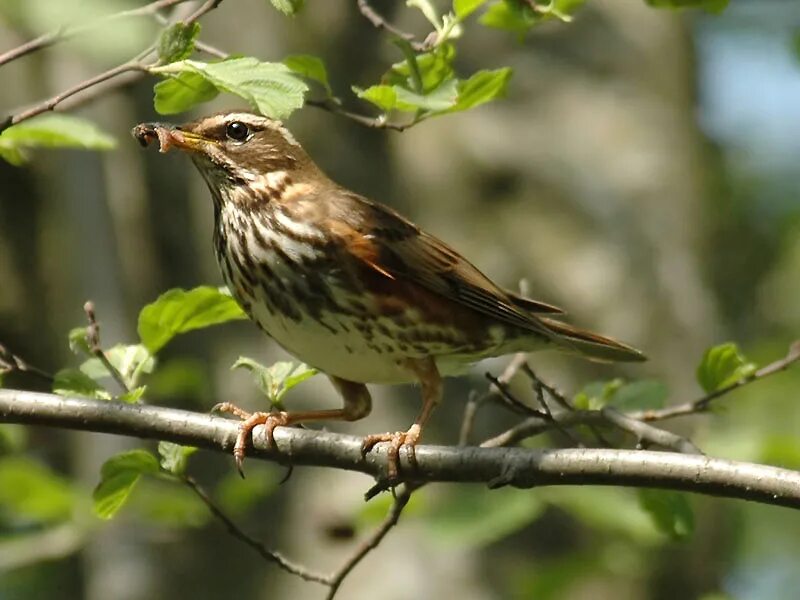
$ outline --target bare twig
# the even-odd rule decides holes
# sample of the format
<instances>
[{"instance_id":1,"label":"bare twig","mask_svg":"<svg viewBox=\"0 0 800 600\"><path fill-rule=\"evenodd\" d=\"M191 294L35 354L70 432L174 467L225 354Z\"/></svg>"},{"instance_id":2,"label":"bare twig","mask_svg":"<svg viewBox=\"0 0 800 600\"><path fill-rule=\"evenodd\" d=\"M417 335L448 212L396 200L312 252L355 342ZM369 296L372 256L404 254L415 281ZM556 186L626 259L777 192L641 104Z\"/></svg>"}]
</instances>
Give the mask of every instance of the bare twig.
<instances>
[{"instance_id":1,"label":"bare twig","mask_svg":"<svg viewBox=\"0 0 800 600\"><path fill-rule=\"evenodd\" d=\"M289 573L297 576L307 581L320 583L326 585L331 585L332 578L310 571L302 566L289 561L276 552L269 549L262 543L249 535L240 528L236 524L211 498L192 476L184 476L179 479L187 485L206 506L216 519L220 521L231 535L253 549L263 558Z\"/></svg>"},{"instance_id":2,"label":"bare twig","mask_svg":"<svg viewBox=\"0 0 800 600\"><path fill-rule=\"evenodd\" d=\"M330 590L327 596L327 600L332 600L336 594L344 579L367 554L378 546L383 539L397 523L403 510L407 504L413 491L418 488L412 484L405 484L400 491L395 494L394 501L385 519L378 527L356 550L351 557L347 559L341 567L329 577Z\"/></svg>"},{"instance_id":3,"label":"bare twig","mask_svg":"<svg viewBox=\"0 0 800 600\"><path fill-rule=\"evenodd\" d=\"M93 302L87 301L83 307L89 323L86 330L86 340L91 354L98 358L111 376L125 392L129 392L130 388L124 377L116 367L112 364L103 350L100 343L100 327L97 321Z\"/></svg>"},{"instance_id":4,"label":"bare twig","mask_svg":"<svg viewBox=\"0 0 800 600\"><path fill-rule=\"evenodd\" d=\"M22 358L16 355L9 350L2 344L0 344L0 375L16 371L29 373L38 377L48 383L52 383L54 378L52 374L42 369L31 364Z\"/></svg>"},{"instance_id":5,"label":"bare twig","mask_svg":"<svg viewBox=\"0 0 800 600\"><path fill-rule=\"evenodd\" d=\"M138 8L107 15L85 23L62 27L56 30L42 35L0 55L0 66L24 56L95 29L105 26L110 22L118 20L155 14L160 10L189 1L187 0L159 0Z\"/></svg>"},{"instance_id":6,"label":"bare twig","mask_svg":"<svg viewBox=\"0 0 800 600\"><path fill-rule=\"evenodd\" d=\"M600 411L605 419L617 427L632 434L637 437L637 447L646 447L651 444L679 452L694 454L702 454L701 450L689 440L671 432L653 426L627 416L613 407L607 406Z\"/></svg>"},{"instance_id":7,"label":"bare twig","mask_svg":"<svg viewBox=\"0 0 800 600\"><path fill-rule=\"evenodd\" d=\"M357 6L362 15L375 27L385 31L408 42L416 52L425 52L431 49L436 43L436 32L433 32L422 42L417 41L414 35L408 32L403 31L389 22L372 7L367 0L357 0Z\"/></svg>"}]
</instances>

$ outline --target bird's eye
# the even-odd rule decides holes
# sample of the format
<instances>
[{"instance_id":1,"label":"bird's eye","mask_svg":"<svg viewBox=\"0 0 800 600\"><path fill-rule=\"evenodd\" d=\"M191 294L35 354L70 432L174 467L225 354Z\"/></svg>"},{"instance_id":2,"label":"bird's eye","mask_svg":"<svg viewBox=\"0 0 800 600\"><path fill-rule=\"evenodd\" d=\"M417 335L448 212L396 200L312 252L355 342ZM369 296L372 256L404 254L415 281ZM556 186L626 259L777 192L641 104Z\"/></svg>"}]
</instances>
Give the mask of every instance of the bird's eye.
<instances>
[{"instance_id":1,"label":"bird's eye","mask_svg":"<svg viewBox=\"0 0 800 600\"><path fill-rule=\"evenodd\" d=\"M249 136L250 132L246 124L239 121L233 121L226 126L226 134L229 139L236 141L244 141Z\"/></svg>"}]
</instances>

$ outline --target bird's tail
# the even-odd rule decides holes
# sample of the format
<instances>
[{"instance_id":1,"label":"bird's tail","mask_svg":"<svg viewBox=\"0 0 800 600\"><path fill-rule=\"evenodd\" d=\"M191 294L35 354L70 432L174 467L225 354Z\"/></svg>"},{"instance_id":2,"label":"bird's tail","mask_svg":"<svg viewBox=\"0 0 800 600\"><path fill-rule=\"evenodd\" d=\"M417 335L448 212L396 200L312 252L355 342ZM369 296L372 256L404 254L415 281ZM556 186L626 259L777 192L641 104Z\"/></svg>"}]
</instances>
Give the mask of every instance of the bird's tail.
<instances>
[{"instance_id":1,"label":"bird's tail","mask_svg":"<svg viewBox=\"0 0 800 600\"><path fill-rule=\"evenodd\" d=\"M589 359L604 362L640 362L646 360L646 356L639 350L610 338L586 331L556 320L540 316L539 318L548 329L554 333L556 341L567 351L573 351Z\"/></svg>"}]
</instances>

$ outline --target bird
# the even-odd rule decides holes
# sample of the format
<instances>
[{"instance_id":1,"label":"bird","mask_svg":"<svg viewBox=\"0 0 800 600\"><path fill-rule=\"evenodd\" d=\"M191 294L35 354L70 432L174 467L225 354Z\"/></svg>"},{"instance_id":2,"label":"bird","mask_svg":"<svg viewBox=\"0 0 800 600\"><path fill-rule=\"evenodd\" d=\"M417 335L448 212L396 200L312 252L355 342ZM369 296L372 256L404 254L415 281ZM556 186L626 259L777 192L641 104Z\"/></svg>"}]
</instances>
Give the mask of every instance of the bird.
<instances>
[{"instance_id":1,"label":"bird","mask_svg":"<svg viewBox=\"0 0 800 600\"><path fill-rule=\"evenodd\" d=\"M250 111L234 110L212 114L182 125L143 122L133 128L132 134L144 147L157 140L161 153L175 148L187 153L210 189L214 214L213 246L222 277L237 302L252 321L294 357L327 375L342 399L342 408L325 410L248 412L228 402L215 407L241 419L233 454L240 474L248 440L257 424L264 426L268 444L274 444L274 428L315 421L357 421L370 414L372 401L366 384L419 383L423 406L409 429L365 436L361 448L364 458L379 443L388 442L387 478L398 480L401 448L412 466L416 464L414 448L442 395L443 377L460 374L481 359L550 348L605 362L646 360L643 353L628 345L558 320L563 311L552 304L533 300L498 286L452 247L386 205L371 200L334 182L321 170L281 122Z\"/></svg>"}]
</instances>

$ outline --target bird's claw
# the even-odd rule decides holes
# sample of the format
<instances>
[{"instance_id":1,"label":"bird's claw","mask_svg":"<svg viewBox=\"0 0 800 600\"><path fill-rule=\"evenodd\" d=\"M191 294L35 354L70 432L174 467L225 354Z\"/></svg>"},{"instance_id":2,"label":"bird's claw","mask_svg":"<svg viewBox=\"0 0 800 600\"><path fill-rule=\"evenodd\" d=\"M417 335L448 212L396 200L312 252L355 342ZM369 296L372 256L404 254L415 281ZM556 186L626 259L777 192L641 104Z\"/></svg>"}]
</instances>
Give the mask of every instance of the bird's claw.
<instances>
[{"instance_id":1,"label":"bird's claw","mask_svg":"<svg viewBox=\"0 0 800 600\"><path fill-rule=\"evenodd\" d=\"M421 428L415 424L407 431L402 431L368 435L362 440L361 453L363 458L378 444L386 441L389 445L387 451L387 474L389 481L397 481L398 477L400 464L399 457L401 448L405 448L407 460L412 469L417 469L415 448L421 436Z\"/></svg>"},{"instance_id":2,"label":"bird's claw","mask_svg":"<svg viewBox=\"0 0 800 600\"><path fill-rule=\"evenodd\" d=\"M212 412L230 413L241 419L233 451L234 460L240 476L244 479L243 464L248 439L252 436L253 429L259 425L263 425L268 448L275 449L274 436L274 429L279 426L289 425L288 413L283 411L279 412L256 412L250 413L230 403L219 403L212 408Z\"/></svg>"}]
</instances>

